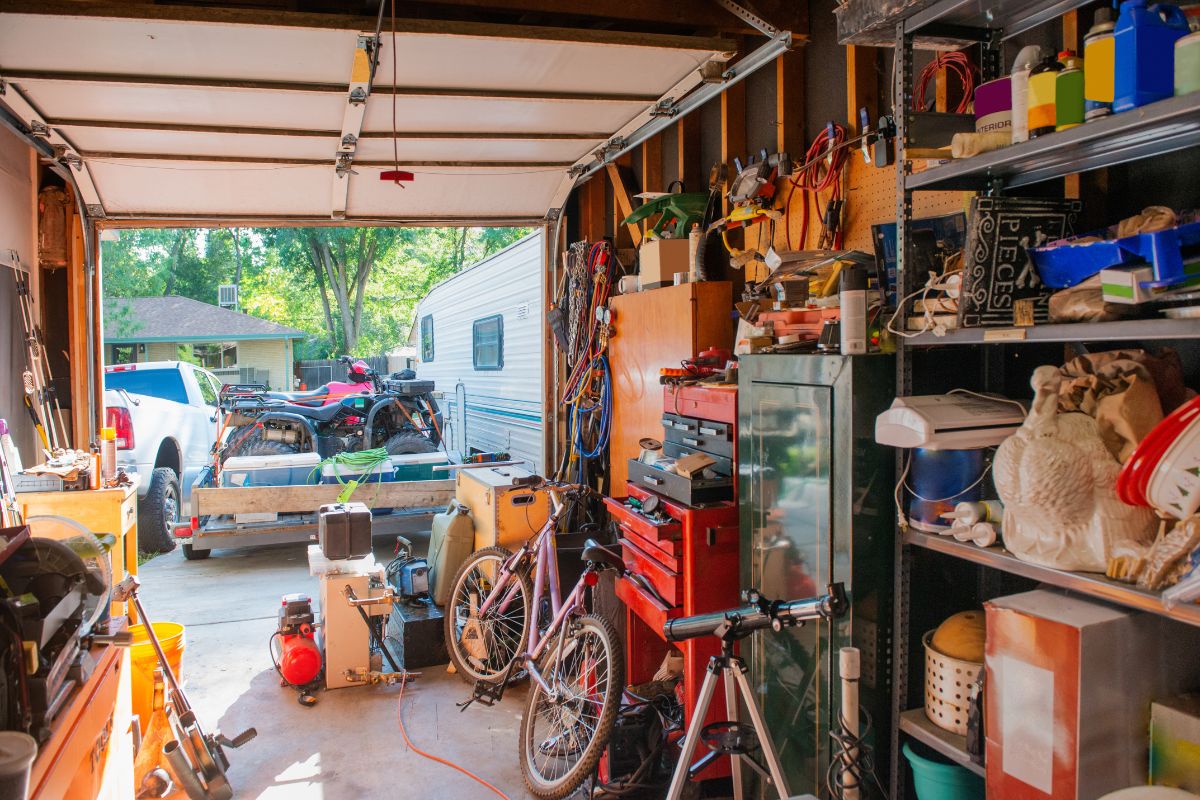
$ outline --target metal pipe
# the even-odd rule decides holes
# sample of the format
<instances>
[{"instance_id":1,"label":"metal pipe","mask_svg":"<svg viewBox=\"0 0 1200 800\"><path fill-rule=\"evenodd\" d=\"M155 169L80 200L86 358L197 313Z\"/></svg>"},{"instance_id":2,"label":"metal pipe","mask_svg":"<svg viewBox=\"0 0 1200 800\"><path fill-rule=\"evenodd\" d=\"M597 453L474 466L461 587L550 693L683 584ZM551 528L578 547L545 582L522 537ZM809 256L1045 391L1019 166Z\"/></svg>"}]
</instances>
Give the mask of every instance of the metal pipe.
<instances>
[{"instance_id":1,"label":"metal pipe","mask_svg":"<svg viewBox=\"0 0 1200 800\"><path fill-rule=\"evenodd\" d=\"M177 740L172 740L165 743L162 750L163 755L166 759L176 780L181 784L190 800L209 800L208 792L204 788Z\"/></svg>"},{"instance_id":2,"label":"metal pipe","mask_svg":"<svg viewBox=\"0 0 1200 800\"><path fill-rule=\"evenodd\" d=\"M388 605L393 604L396 600L393 589L389 587L382 595L364 598L358 598L348 584L343 590L343 594L348 604L352 607L357 607L377 605Z\"/></svg>"},{"instance_id":3,"label":"metal pipe","mask_svg":"<svg viewBox=\"0 0 1200 800\"><path fill-rule=\"evenodd\" d=\"M511 460L507 461L460 464L438 465L431 467L432 471L454 471L472 469L479 469L492 467L513 466L529 463L525 460Z\"/></svg>"}]
</instances>

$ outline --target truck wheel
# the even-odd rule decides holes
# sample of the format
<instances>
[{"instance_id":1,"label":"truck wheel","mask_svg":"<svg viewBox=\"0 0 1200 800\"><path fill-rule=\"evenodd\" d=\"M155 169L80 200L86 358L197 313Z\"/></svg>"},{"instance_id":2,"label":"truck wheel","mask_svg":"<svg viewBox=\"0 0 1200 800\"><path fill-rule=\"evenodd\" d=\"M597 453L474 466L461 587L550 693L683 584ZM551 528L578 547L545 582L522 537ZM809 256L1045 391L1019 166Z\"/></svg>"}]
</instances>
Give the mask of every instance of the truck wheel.
<instances>
[{"instance_id":1,"label":"truck wheel","mask_svg":"<svg viewBox=\"0 0 1200 800\"><path fill-rule=\"evenodd\" d=\"M182 546L182 551L185 559L190 561L195 560L202 560L206 559L210 556L212 551L209 549L199 549L185 542Z\"/></svg>"},{"instance_id":2,"label":"truck wheel","mask_svg":"<svg viewBox=\"0 0 1200 800\"><path fill-rule=\"evenodd\" d=\"M179 517L180 501L181 496L178 477L170 467L159 467L152 471L148 491L139 504L138 523L138 546L141 551L149 553L165 553L174 550L176 543L173 534L173 529Z\"/></svg>"},{"instance_id":3,"label":"truck wheel","mask_svg":"<svg viewBox=\"0 0 1200 800\"><path fill-rule=\"evenodd\" d=\"M300 449L297 445L276 441L263 439L260 431L254 433L247 437L235 451L224 454L223 459L235 456L256 456L289 455L299 453Z\"/></svg>"},{"instance_id":4,"label":"truck wheel","mask_svg":"<svg viewBox=\"0 0 1200 800\"><path fill-rule=\"evenodd\" d=\"M437 452L438 448L424 435L412 430L395 434L386 441L384 446L389 455L394 455L428 453Z\"/></svg>"}]
</instances>

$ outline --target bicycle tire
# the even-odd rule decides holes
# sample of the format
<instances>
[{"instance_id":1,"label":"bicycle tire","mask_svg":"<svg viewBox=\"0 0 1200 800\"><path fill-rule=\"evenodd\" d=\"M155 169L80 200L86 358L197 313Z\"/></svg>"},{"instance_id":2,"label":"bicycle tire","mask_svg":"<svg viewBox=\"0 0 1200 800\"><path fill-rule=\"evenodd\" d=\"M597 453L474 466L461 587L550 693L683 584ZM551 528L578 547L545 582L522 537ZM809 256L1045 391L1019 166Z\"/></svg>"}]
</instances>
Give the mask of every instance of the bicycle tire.
<instances>
[{"instance_id":1,"label":"bicycle tire","mask_svg":"<svg viewBox=\"0 0 1200 800\"><path fill-rule=\"evenodd\" d=\"M535 742L535 726L540 716L538 705L545 693L536 681L531 681L528 701L522 721L519 742L521 771L528 790L540 800L561 800L571 794L593 773L611 736L624 687L624 656L619 637L611 623L598 615L588 614L575 619L559 636L570 635L578 639L584 636L593 637L605 647L607 668L603 683L605 689L595 729L588 741L582 745L578 760L559 777L546 780L536 763L537 756L543 753L547 742ZM557 641L549 646L549 653L555 652Z\"/></svg>"},{"instance_id":2,"label":"bicycle tire","mask_svg":"<svg viewBox=\"0 0 1200 800\"><path fill-rule=\"evenodd\" d=\"M465 604L469 614L470 605L466 596L468 578L477 566L485 562L494 562L496 570L512 556L511 550L497 546L481 549L472 554L460 567L454 576L444 612L444 626L447 651L457 672L464 681L474 684L479 681L498 682L511 657L523 651L528 638L531 610L532 589L527 575L519 572L513 576L520 584L520 601L523 613L520 622L520 635L517 639L510 630L508 636L516 641L515 651L494 659L484 668L477 668L462 644L461 635L466 622L459 617L459 608Z\"/></svg>"}]
</instances>

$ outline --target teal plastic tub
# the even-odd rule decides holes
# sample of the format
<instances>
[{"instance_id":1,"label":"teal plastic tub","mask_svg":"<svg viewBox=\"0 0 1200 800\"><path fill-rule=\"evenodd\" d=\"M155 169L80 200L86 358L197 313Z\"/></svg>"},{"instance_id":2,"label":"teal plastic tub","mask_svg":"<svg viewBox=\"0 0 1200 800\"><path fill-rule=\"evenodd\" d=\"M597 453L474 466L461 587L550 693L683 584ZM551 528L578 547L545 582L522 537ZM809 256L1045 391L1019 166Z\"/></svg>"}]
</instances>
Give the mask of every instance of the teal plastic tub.
<instances>
[{"instance_id":1,"label":"teal plastic tub","mask_svg":"<svg viewBox=\"0 0 1200 800\"><path fill-rule=\"evenodd\" d=\"M918 754L906 743L901 749L911 766L913 774L913 784L918 800L985 800L985 783L983 778L958 765L935 761Z\"/></svg>"}]
</instances>

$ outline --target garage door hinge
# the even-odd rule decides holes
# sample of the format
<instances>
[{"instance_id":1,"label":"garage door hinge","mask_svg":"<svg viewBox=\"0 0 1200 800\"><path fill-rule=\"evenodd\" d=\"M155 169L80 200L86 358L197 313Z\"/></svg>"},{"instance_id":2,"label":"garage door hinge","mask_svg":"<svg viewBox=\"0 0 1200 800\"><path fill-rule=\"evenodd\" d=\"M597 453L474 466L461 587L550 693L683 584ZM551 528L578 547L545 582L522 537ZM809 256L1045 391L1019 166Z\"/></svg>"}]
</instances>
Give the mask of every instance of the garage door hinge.
<instances>
[{"instance_id":1,"label":"garage door hinge","mask_svg":"<svg viewBox=\"0 0 1200 800\"><path fill-rule=\"evenodd\" d=\"M554 224L559 220L562 214L562 208L551 208L546 213L544 217L544 222L547 224Z\"/></svg>"},{"instance_id":2,"label":"garage door hinge","mask_svg":"<svg viewBox=\"0 0 1200 800\"><path fill-rule=\"evenodd\" d=\"M50 130L46 124L38 120L30 120L29 127L30 135L41 138L48 138L50 134Z\"/></svg>"},{"instance_id":3,"label":"garage door hinge","mask_svg":"<svg viewBox=\"0 0 1200 800\"><path fill-rule=\"evenodd\" d=\"M0 78L0 96L6 95L7 90L7 82Z\"/></svg>"},{"instance_id":4,"label":"garage door hinge","mask_svg":"<svg viewBox=\"0 0 1200 800\"><path fill-rule=\"evenodd\" d=\"M650 111L650 117L674 117L678 112L677 105L672 97L660 99Z\"/></svg>"},{"instance_id":5,"label":"garage door hinge","mask_svg":"<svg viewBox=\"0 0 1200 800\"><path fill-rule=\"evenodd\" d=\"M89 217L94 219L105 218L106 214L103 206L96 204L87 204L84 206Z\"/></svg>"}]
</instances>

